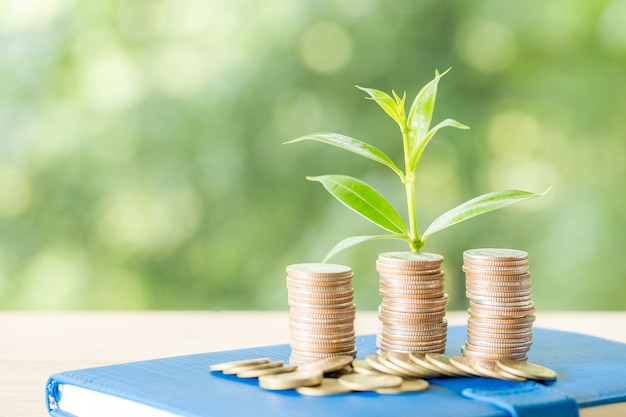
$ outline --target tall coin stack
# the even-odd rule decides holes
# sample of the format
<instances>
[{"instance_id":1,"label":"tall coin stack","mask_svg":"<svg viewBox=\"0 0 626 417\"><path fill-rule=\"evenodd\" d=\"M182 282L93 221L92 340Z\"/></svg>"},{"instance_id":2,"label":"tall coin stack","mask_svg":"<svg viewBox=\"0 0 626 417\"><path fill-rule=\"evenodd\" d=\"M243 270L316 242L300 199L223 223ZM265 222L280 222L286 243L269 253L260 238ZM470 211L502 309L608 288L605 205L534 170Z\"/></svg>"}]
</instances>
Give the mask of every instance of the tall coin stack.
<instances>
[{"instance_id":1,"label":"tall coin stack","mask_svg":"<svg viewBox=\"0 0 626 417\"><path fill-rule=\"evenodd\" d=\"M328 357L347 355L356 357L354 324L356 309L353 299L352 279L353 275L351 268L343 265L308 263L287 266L287 278L288 300L290 308L290 344L291 350L290 363L301 364Z\"/></svg>"},{"instance_id":2,"label":"tall coin stack","mask_svg":"<svg viewBox=\"0 0 626 417\"><path fill-rule=\"evenodd\" d=\"M418 352L423 353L444 353L447 334L447 322L445 318L448 295L444 293L444 273L440 268L444 258L438 254L424 253L390 252L380 254L376 264L380 277L380 293L383 297L379 310L379 328L377 342L381 354Z\"/></svg>"},{"instance_id":3,"label":"tall coin stack","mask_svg":"<svg viewBox=\"0 0 626 417\"><path fill-rule=\"evenodd\" d=\"M528 269L528 253L520 250L504 249L475 249L465 251L463 270L466 276L466 295L470 301L467 337L467 341L462 348L463 355L474 359L493 360L507 359L514 360L525 360L532 343L532 325L535 318L535 308L531 299L530 276Z\"/></svg>"}]
</instances>

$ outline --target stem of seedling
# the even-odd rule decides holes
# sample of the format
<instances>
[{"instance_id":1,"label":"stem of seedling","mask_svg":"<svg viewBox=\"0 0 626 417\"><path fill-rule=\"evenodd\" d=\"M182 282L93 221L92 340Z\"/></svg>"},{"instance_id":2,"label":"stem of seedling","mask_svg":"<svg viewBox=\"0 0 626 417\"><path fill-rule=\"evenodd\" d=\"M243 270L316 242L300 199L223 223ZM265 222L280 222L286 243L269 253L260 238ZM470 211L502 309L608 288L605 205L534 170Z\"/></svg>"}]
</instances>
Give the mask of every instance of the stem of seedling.
<instances>
[{"instance_id":1,"label":"stem of seedling","mask_svg":"<svg viewBox=\"0 0 626 417\"><path fill-rule=\"evenodd\" d=\"M408 134L409 128L405 126L402 131L405 162L405 170L404 183L407 202L409 223L410 230L409 231L410 245L412 252L419 252L424 243L419 239L419 235L417 219L415 203L415 172L410 169L409 158L410 154L409 147L409 141Z\"/></svg>"}]
</instances>

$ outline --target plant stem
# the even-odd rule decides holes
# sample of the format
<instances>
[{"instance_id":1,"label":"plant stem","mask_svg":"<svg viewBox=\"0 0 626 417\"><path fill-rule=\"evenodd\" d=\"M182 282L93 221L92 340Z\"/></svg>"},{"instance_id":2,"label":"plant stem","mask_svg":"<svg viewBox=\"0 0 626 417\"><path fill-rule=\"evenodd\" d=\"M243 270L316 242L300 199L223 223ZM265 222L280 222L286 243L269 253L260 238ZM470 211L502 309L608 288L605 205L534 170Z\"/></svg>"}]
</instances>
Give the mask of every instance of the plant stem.
<instances>
[{"instance_id":1,"label":"plant stem","mask_svg":"<svg viewBox=\"0 0 626 417\"><path fill-rule=\"evenodd\" d=\"M410 170L409 158L410 154L408 133L410 128L405 127L402 131L404 149L405 169L405 177L404 181L408 212L409 223L410 229L409 234L411 251L415 252L419 252L424 243L419 239L419 235L417 219L415 203L415 175L414 171Z\"/></svg>"}]
</instances>

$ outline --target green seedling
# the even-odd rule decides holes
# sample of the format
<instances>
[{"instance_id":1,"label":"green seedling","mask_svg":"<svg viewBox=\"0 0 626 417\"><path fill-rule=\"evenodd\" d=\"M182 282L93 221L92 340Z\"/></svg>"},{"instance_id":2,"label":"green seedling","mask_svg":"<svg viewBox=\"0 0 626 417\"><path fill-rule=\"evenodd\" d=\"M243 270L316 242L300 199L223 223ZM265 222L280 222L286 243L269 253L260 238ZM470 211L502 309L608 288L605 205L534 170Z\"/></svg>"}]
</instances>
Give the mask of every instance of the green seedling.
<instances>
[{"instance_id":1,"label":"green seedling","mask_svg":"<svg viewBox=\"0 0 626 417\"><path fill-rule=\"evenodd\" d=\"M320 182L330 194L346 206L389 233L379 235L353 236L339 242L325 257L324 262L342 250L366 241L382 239L395 239L405 241L413 252L419 252L432 234L473 217L520 202L540 197L546 193L534 193L518 190L505 190L492 192L478 196L444 213L435 219L420 235L415 202L416 191L415 182L415 174L425 149L439 130L445 127L453 127L459 129L470 129L453 119L446 119L431 128L431 123L439 81L449 70L442 73L436 72L435 78L424 86L416 96L407 115L405 111L406 92L401 97L393 91L391 96L384 92L370 88L356 87L368 94L370 99L376 102L397 124L401 132L404 158L404 170L400 169L391 158L378 148L357 139L337 133L323 132L309 134L287 142L286 144L312 140L341 148L384 165L398 176L405 189L408 217L408 226L398 212L383 195L366 183L350 176L336 175L308 176L308 180Z\"/></svg>"}]
</instances>

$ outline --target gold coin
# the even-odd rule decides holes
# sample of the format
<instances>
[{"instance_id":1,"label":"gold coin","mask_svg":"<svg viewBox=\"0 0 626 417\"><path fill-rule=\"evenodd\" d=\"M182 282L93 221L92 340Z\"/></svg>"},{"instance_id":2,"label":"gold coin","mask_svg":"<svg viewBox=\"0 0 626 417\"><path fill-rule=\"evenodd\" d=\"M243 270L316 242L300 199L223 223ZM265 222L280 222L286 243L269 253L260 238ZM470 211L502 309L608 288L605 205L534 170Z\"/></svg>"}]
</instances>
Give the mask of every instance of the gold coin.
<instances>
[{"instance_id":1,"label":"gold coin","mask_svg":"<svg viewBox=\"0 0 626 417\"><path fill-rule=\"evenodd\" d=\"M256 365L270 362L270 358L254 358L256 359L241 360L222 363L210 365L210 371L223 371L227 369L236 367L252 365Z\"/></svg>"},{"instance_id":2,"label":"gold coin","mask_svg":"<svg viewBox=\"0 0 626 417\"><path fill-rule=\"evenodd\" d=\"M319 371L325 374L330 372L337 371L346 367L350 365L353 360L353 356L333 356L335 357L330 357L319 359L315 361L309 362L298 366L298 370L310 370Z\"/></svg>"},{"instance_id":3,"label":"gold coin","mask_svg":"<svg viewBox=\"0 0 626 417\"><path fill-rule=\"evenodd\" d=\"M462 356L450 356L448 359L451 364L456 367L460 370L474 376L484 376L483 374L479 373L476 369L471 366L472 359Z\"/></svg>"},{"instance_id":4,"label":"gold coin","mask_svg":"<svg viewBox=\"0 0 626 417\"><path fill-rule=\"evenodd\" d=\"M261 369L255 369L241 372L237 373L237 377L246 379L247 378L256 378L267 375L270 375L295 371L298 368L294 365L283 365L283 366L271 368Z\"/></svg>"},{"instance_id":5,"label":"gold coin","mask_svg":"<svg viewBox=\"0 0 626 417\"><path fill-rule=\"evenodd\" d=\"M526 380L526 378L515 375L505 371L497 367L496 361L486 360L475 360L470 362L472 367L478 372L488 377L494 378L521 382Z\"/></svg>"},{"instance_id":6,"label":"gold coin","mask_svg":"<svg viewBox=\"0 0 626 417\"><path fill-rule=\"evenodd\" d=\"M550 369L536 364L523 361L509 360L499 360L496 364L499 368L514 375L518 375L525 378L537 380L555 380L557 377L557 373Z\"/></svg>"},{"instance_id":7,"label":"gold coin","mask_svg":"<svg viewBox=\"0 0 626 417\"><path fill-rule=\"evenodd\" d=\"M403 378L399 376L389 375L374 375L356 374L357 373L341 376L338 380L341 384L354 391L371 391L383 388L394 387L398 386L402 383Z\"/></svg>"},{"instance_id":8,"label":"gold coin","mask_svg":"<svg viewBox=\"0 0 626 417\"><path fill-rule=\"evenodd\" d=\"M408 355L409 359L418 365L422 367L430 370L434 372L442 374L446 376L456 376L456 369L452 371L444 369L441 367L435 365L426 359L426 354L424 353L413 352Z\"/></svg>"},{"instance_id":9,"label":"gold coin","mask_svg":"<svg viewBox=\"0 0 626 417\"><path fill-rule=\"evenodd\" d=\"M519 360L526 360L527 356L526 352L520 353L502 353L484 352L466 349L466 343L461 348L463 356L472 358L473 359L492 360L490 361L501 360L506 360L510 359Z\"/></svg>"},{"instance_id":10,"label":"gold coin","mask_svg":"<svg viewBox=\"0 0 626 417\"><path fill-rule=\"evenodd\" d=\"M365 360L353 360L352 365L354 372L362 374L371 375L379 375L384 374L379 371L375 369Z\"/></svg>"},{"instance_id":11,"label":"gold coin","mask_svg":"<svg viewBox=\"0 0 626 417\"><path fill-rule=\"evenodd\" d=\"M472 376L473 374L461 370L457 367L450 363L449 357L442 354L426 354L425 359L437 367L441 368L443 371L463 377Z\"/></svg>"},{"instance_id":12,"label":"gold coin","mask_svg":"<svg viewBox=\"0 0 626 417\"><path fill-rule=\"evenodd\" d=\"M500 285L504 283L523 282L530 282L531 276L530 272L526 271L516 274L509 274L507 273L503 274L496 272L478 271L476 272L466 271L465 276L467 280L475 282L483 282L492 284L496 285Z\"/></svg>"},{"instance_id":13,"label":"gold coin","mask_svg":"<svg viewBox=\"0 0 626 417\"><path fill-rule=\"evenodd\" d=\"M444 259L442 255L424 252L409 252L400 251L396 252L388 252L380 254L377 261L393 264L391 265L404 265L406 264L418 266L434 264L438 265L442 263Z\"/></svg>"},{"instance_id":14,"label":"gold coin","mask_svg":"<svg viewBox=\"0 0 626 417\"><path fill-rule=\"evenodd\" d=\"M352 270L350 267L342 265L323 263L302 263L300 264L293 264L286 267L286 270L288 274L292 272L296 274L307 274L313 276L331 276L351 274Z\"/></svg>"},{"instance_id":15,"label":"gold coin","mask_svg":"<svg viewBox=\"0 0 626 417\"><path fill-rule=\"evenodd\" d=\"M380 279L380 283L390 286L411 287L418 287L422 285L430 285L445 281L445 274L438 269L436 272L425 274L404 273L389 273L379 268L378 270Z\"/></svg>"},{"instance_id":16,"label":"gold coin","mask_svg":"<svg viewBox=\"0 0 626 417\"><path fill-rule=\"evenodd\" d=\"M404 369L411 374L412 377L417 378L430 378L440 376L440 374L420 366L413 362L408 359L408 354L387 354L385 356L388 361Z\"/></svg>"},{"instance_id":17,"label":"gold coin","mask_svg":"<svg viewBox=\"0 0 626 417\"><path fill-rule=\"evenodd\" d=\"M272 390L284 390L307 386L319 385L323 379L323 373L318 371L297 371L270 375L268 375L259 377L259 386L265 389Z\"/></svg>"},{"instance_id":18,"label":"gold coin","mask_svg":"<svg viewBox=\"0 0 626 417\"><path fill-rule=\"evenodd\" d=\"M528 265L516 265L512 266L496 265L477 265L469 263L465 263L462 267L462 271L468 274L477 275L481 274L488 275L522 275L528 273Z\"/></svg>"},{"instance_id":19,"label":"gold coin","mask_svg":"<svg viewBox=\"0 0 626 417\"><path fill-rule=\"evenodd\" d=\"M370 355L367 355L365 359L367 363L375 370L379 371L381 373L389 375L399 376L403 376L403 374L396 371L388 367L381 363L378 359L379 355L374 354Z\"/></svg>"},{"instance_id":20,"label":"gold coin","mask_svg":"<svg viewBox=\"0 0 626 417\"><path fill-rule=\"evenodd\" d=\"M375 390L376 393L383 394L397 394L415 392L426 391L429 387L429 382L423 379L410 379L408 380L404 380L399 386L395 387L386 388L382 388Z\"/></svg>"},{"instance_id":21,"label":"gold coin","mask_svg":"<svg viewBox=\"0 0 626 417\"><path fill-rule=\"evenodd\" d=\"M484 259L502 261L511 261L528 260L528 253L525 251L515 249L499 248L479 248L477 249L471 249L464 251L463 255L464 259L476 259L480 260Z\"/></svg>"},{"instance_id":22,"label":"gold coin","mask_svg":"<svg viewBox=\"0 0 626 417\"><path fill-rule=\"evenodd\" d=\"M314 396L324 396L340 394L351 392L352 390L348 388L344 385L338 382L338 379L334 378L323 378L322 382L318 385L314 386L302 387L295 388L297 392L303 395Z\"/></svg>"},{"instance_id":23,"label":"gold coin","mask_svg":"<svg viewBox=\"0 0 626 417\"><path fill-rule=\"evenodd\" d=\"M251 370L262 369L274 368L279 367L283 365L283 361L273 362L251 365L233 367L229 367L222 372L227 375L232 375Z\"/></svg>"},{"instance_id":24,"label":"gold coin","mask_svg":"<svg viewBox=\"0 0 626 417\"><path fill-rule=\"evenodd\" d=\"M401 279L405 280L414 278L418 280L429 279L428 277L438 275L443 273L443 270L437 265L431 265L424 269L407 268L403 266L394 267L392 265L381 263L377 261L376 266L377 271L382 275L391 280L397 279Z\"/></svg>"},{"instance_id":25,"label":"gold coin","mask_svg":"<svg viewBox=\"0 0 626 417\"><path fill-rule=\"evenodd\" d=\"M389 360L386 355L378 355L377 359L380 364L394 372L394 375L405 377L414 377L413 373L402 367Z\"/></svg>"}]
</instances>

